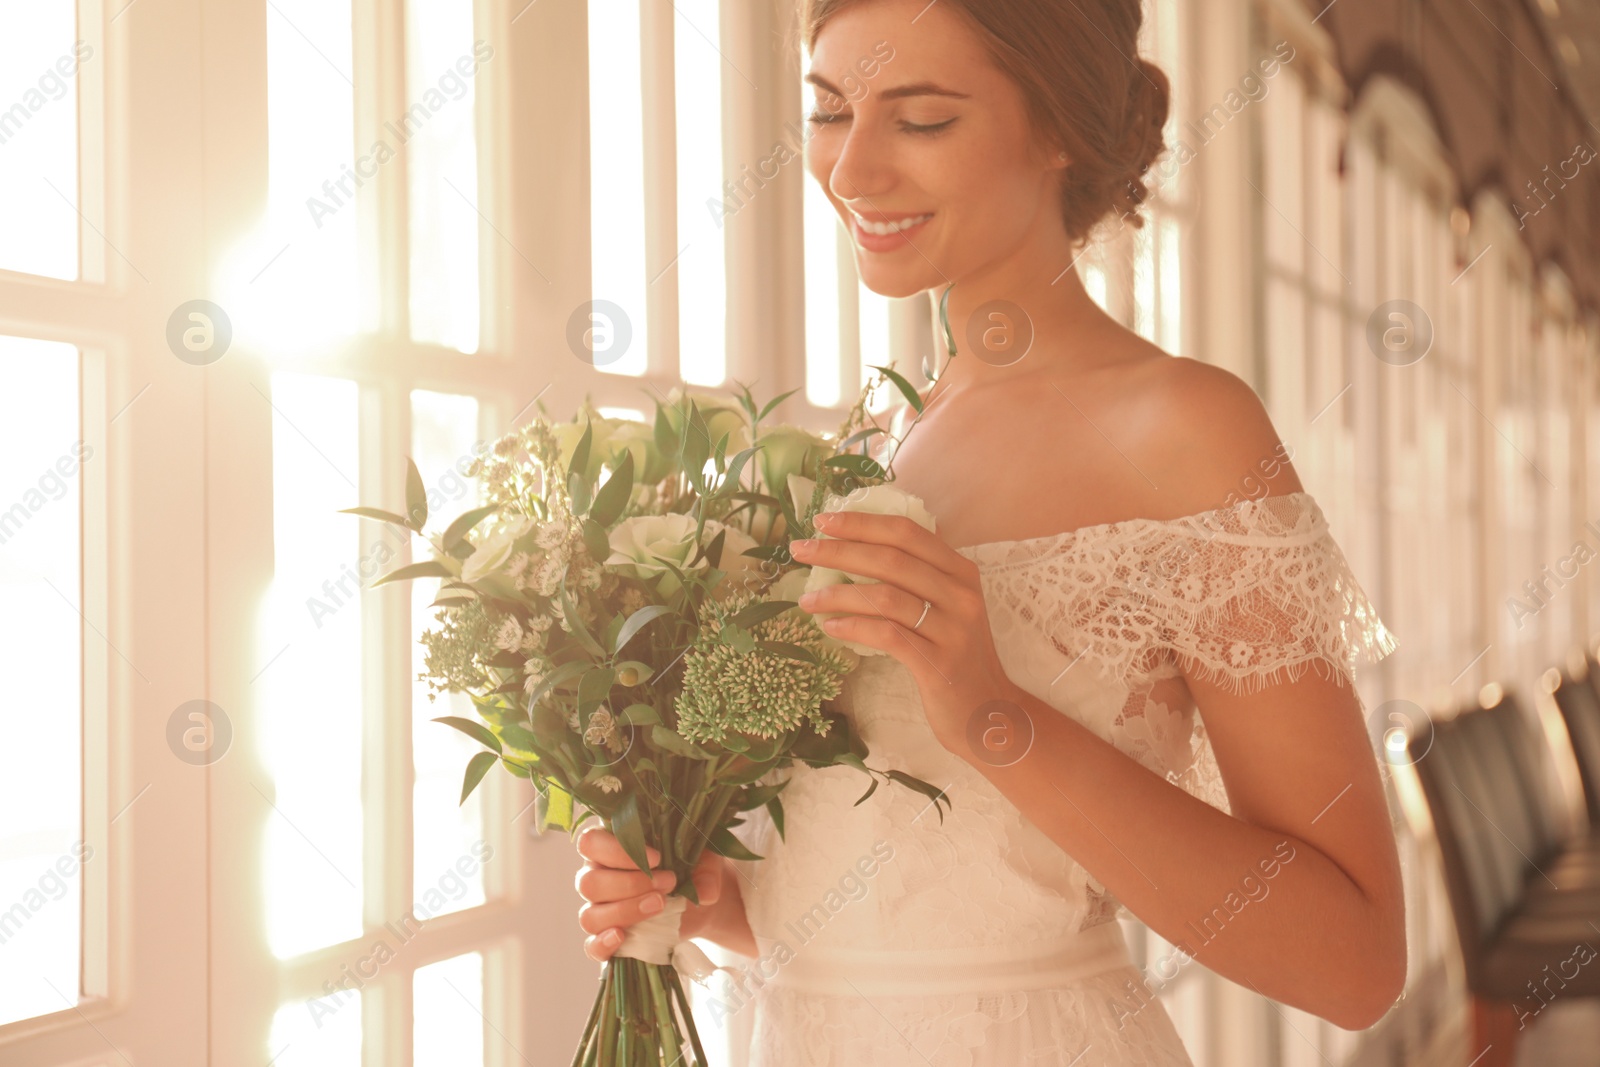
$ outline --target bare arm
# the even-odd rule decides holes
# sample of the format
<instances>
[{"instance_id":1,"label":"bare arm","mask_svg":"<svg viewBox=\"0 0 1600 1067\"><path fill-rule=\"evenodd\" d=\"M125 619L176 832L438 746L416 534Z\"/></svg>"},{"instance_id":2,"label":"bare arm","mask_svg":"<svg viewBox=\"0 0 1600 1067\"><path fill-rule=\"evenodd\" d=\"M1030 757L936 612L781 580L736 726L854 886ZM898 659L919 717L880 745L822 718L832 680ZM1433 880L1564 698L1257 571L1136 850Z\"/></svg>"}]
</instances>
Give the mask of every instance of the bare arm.
<instances>
[{"instance_id":1,"label":"bare arm","mask_svg":"<svg viewBox=\"0 0 1600 1067\"><path fill-rule=\"evenodd\" d=\"M1014 765L997 767L973 756L962 739L946 746L971 762L1033 823L1092 873L1143 922L1217 972L1274 999L1315 1013L1347 1029L1363 1029L1382 1017L1403 989L1406 965L1403 901L1398 861L1381 784L1352 691L1311 675L1248 698L1207 691L1201 699L1237 817L1223 813L1149 771L1072 719L1020 689L1010 696L1031 720L1036 733L1029 753Z\"/></svg>"}]
</instances>

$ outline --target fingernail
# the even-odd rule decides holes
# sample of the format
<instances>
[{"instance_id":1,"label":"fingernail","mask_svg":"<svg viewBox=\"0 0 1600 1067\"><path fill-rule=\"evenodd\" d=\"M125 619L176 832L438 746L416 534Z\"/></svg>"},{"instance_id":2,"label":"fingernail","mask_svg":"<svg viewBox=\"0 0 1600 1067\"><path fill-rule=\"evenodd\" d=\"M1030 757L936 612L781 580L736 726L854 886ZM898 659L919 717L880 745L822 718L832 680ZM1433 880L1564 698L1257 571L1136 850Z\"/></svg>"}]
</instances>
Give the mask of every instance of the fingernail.
<instances>
[{"instance_id":1,"label":"fingernail","mask_svg":"<svg viewBox=\"0 0 1600 1067\"><path fill-rule=\"evenodd\" d=\"M602 938L603 942L609 947L614 947L620 943L622 939L622 932L617 929L613 929L606 932Z\"/></svg>"},{"instance_id":2,"label":"fingernail","mask_svg":"<svg viewBox=\"0 0 1600 1067\"><path fill-rule=\"evenodd\" d=\"M641 902L641 910L646 913L653 913L659 911L663 907L664 903L662 896L658 893L652 893Z\"/></svg>"},{"instance_id":3,"label":"fingernail","mask_svg":"<svg viewBox=\"0 0 1600 1067\"><path fill-rule=\"evenodd\" d=\"M659 889L670 890L676 885L676 876L674 872L670 871L657 871L654 877L654 883Z\"/></svg>"}]
</instances>

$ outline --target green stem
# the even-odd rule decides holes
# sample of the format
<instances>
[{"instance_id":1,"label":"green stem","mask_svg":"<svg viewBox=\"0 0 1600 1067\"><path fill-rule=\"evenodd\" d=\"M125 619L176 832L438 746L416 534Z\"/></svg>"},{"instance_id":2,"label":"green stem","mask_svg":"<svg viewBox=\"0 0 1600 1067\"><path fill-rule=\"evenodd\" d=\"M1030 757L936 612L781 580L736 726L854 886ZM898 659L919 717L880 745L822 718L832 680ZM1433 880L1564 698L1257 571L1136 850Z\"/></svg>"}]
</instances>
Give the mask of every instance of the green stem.
<instances>
[{"instance_id":1,"label":"green stem","mask_svg":"<svg viewBox=\"0 0 1600 1067\"><path fill-rule=\"evenodd\" d=\"M608 1017L608 1012L603 1008L602 1017L605 1021L600 1028L599 1057L600 1065L615 1064L615 1043L617 1032L617 1027L614 1021ZM614 995L614 987L619 977L615 957L606 964L607 985L606 990L607 1008L611 1008Z\"/></svg>"},{"instance_id":2,"label":"green stem","mask_svg":"<svg viewBox=\"0 0 1600 1067\"><path fill-rule=\"evenodd\" d=\"M597 1021L600 1015L604 991L604 979L602 975L601 983L596 992L596 996L581 1039L573 1060L571 1067L583 1067L586 1058L585 1054L591 1048L595 1036Z\"/></svg>"},{"instance_id":3,"label":"green stem","mask_svg":"<svg viewBox=\"0 0 1600 1067\"><path fill-rule=\"evenodd\" d=\"M689 999L675 968L670 970L666 976L672 990L681 1006L684 1023L696 1057L695 1067L709 1067L693 1017Z\"/></svg>"},{"instance_id":4,"label":"green stem","mask_svg":"<svg viewBox=\"0 0 1600 1067\"><path fill-rule=\"evenodd\" d=\"M655 1007L656 1023L660 1037L660 1047L662 1051L671 1050L675 1055L681 1051L681 1042L677 1037L675 1021L670 1007L667 1001L660 971L665 968L657 965L650 965L648 972L650 991Z\"/></svg>"}]
</instances>

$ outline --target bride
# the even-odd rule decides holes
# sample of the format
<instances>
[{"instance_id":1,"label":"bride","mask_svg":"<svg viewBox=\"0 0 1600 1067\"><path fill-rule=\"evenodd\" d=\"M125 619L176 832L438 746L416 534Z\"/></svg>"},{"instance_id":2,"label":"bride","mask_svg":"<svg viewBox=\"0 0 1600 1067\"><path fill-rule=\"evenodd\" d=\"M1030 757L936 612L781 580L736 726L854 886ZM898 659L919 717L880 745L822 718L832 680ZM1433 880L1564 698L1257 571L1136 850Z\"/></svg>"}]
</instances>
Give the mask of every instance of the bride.
<instances>
[{"instance_id":1,"label":"bride","mask_svg":"<svg viewBox=\"0 0 1600 1067\"><path fill-rule=\"evenodd\" d=\"M816 95L806 162L853 236L859 274L874 292L899 297L939 289L935 328L947 356L915 419L897 418L882 458L937 519L937 534L904 517L837 512L796 558L880 580L819 590L801 602L833 636L867 653L839 699L883 768L899 768L947 791L947 812L909 789L882 789L857 807L863 778L847 767L793 769L785 840L755 820L745 838L762 862L728 862L707 852L681 930L745 956L711 1007L720 1018L747 1012L755 1067L1190 1063L1157 992L1189 960L1263 995L1355 1030L1376 1023L1403 990L1406 956L1400 864L1353 671L1396 647L1354 577L1253 390L1225 369L1164 353L1116 323L1087 295L1071 265L1091 228L1113 216L1134 226L1168 109L1167 77L1136 54L1140 0L807 0L801 14ZM607 959L626 928L659 910L673 876L652 885L603 829L580 834L580 920L592 958ZM1123 907L1177 949L1148 973L1133 965L1115 919Z\"/></svg>"}]
</instances>

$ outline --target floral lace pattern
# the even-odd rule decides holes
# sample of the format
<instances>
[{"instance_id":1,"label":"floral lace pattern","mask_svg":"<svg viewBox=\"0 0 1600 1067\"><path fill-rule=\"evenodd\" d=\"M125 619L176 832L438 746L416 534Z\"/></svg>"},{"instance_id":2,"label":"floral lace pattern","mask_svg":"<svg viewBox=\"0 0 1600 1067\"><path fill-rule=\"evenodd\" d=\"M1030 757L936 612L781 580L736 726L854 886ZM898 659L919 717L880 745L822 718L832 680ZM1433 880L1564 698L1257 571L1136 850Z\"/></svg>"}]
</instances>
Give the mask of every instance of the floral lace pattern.
<instances>
[{"instance_id":1,"label":"floral lace pattern","mask_svg":"<svg viewBox=\"0 0 1600 1067\"><path fill-rule=\"evenodd\" d=\"M1012 946L1068 944L1121 912L1103 885L1032 824L982 774L934 740L909 671L890 656L866 657L837 701L871 747L874 767L905 771L947 790L954 801L941 823L929 801L908 789L882 787L858 804L867 780L851 768L795 768L783 795L788 838L780 840L763 808L736 831L764 860L736 865L750 923L763 959L809 957L804 968L850 986L837 995L794 987L782 974L757 984L750 1067L871 1063L977 1067L1034 1063L1177 1065L1190 1062L1163 1008L1137 987L1139 972L1128 962L1068 981L1040 982L1025 967L965 992L851 993L858 960L908 953L942 961L928 970L961 975L965 964ZM1312 496L1299 491L1171 520L1136 519L1020 541L991 542L958 549L979 566L996 649L1012 681L1189 793L1227 812L1227 793L1185 677L1243 693L1315 670L1349 680L1360 662L1378 660L1397 646L1353 576Z\"/></svg>"}]
</instances>

